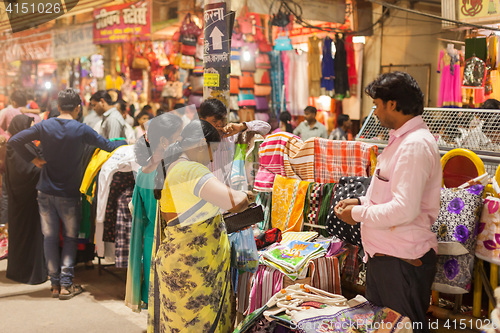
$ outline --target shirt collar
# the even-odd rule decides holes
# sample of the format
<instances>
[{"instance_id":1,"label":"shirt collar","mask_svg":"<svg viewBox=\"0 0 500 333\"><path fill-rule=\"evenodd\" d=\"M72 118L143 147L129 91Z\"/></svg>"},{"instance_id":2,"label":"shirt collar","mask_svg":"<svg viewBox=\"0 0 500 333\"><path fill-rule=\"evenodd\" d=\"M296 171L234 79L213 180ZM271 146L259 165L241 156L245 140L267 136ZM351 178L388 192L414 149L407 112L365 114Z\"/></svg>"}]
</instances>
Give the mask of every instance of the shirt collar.
<instances>
[{"instance_id":1,"label":"shirt collar","mask_svg":"<svg viewBox=\"0 0 500 333\"><path fill-rule=\"evenodd\" d=\"M404 135L411 131L415 130L415 129L424 127L426 126L424 121L423 120L422 116L419 115L412 118L403 124L399 129L395 130L391 130L389 131L390 137L390 141L391 141Z\"/></svg>"},{"instance_id":2,"label":"shirt collar","mask_svg":"<svg viewBox=\"0 0 500 333\"><path fill-rule=\"evenodd\" d=\"M318 121L316 121L315 125L311 128L308 122L306 121L304 121L305 125L308 128L306 129L312 130L320 128L316 125L318 125Z\"/></svg>"},{"instance_id":3,"label":"shirt collar","mask_svg":"<svg viewBox=\"0 0 500 333\"><path fill-rule=\"evenodd\" d=\"M102 115L106 117L109 116L114 110L118 111L115 107L113 107L107 111Z\"/></svg>"}]
</instances>

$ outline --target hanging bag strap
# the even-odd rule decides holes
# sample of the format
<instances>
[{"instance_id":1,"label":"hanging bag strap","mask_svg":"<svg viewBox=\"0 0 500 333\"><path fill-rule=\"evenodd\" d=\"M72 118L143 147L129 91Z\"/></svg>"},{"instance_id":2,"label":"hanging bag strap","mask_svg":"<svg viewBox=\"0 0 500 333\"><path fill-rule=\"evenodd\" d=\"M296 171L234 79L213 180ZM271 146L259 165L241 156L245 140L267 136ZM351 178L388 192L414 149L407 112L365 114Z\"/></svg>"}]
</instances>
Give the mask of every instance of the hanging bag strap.
<instances>
[{"instance_id":1,"label":"hanging bag strap","mask_svg":"<svg viewBox=\"0 0 500 333\"><path fill-rule=\"evenodd\" d=\"M180 215L175 218L171 220L167 223L167 226L175 226L180 224L182 219L182 222L186 220L207 203L207 201L202 199L196 204Z\"/></svg>"}]
</instances>

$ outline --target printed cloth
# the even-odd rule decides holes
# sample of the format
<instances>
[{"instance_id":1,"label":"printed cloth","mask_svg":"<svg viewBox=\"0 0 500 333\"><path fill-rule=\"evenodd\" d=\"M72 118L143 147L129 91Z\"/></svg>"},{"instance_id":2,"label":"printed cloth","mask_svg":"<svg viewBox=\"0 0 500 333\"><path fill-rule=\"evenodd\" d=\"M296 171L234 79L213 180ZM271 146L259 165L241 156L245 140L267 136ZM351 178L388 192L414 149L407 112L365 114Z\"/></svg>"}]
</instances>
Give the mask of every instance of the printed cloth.
<instances>
[{"instance_id":1,"label":"printed cloth","mask_svg":"<svg viewBox=\"0 0 500 333\"><path fill-rule=\"evenodd\" d=\"M440 211L437 220L432 226L431 230L437 234L438 244L438 255L461 255L469 253L473 254L475 249L478 223L483 204L483 196L484 186L480 185L475 185L465 189L457 189L453 188L441 190L441 200Z\"/></svg>"},{"instance_id":2,"label":"printed cloth","mask_svg":"<svg viewBox=\"0 0 500 333\"><path fill-rule=\"evenodd\" d=\"M309 184L308 182L285 178L277 174L274 181L272 200L272 208L271 219L273 228L278 228L284 232L291 231L301 231L303 223L303 211L307 190Z\"/></svg>"},{"instance_id":3,"label":"printed cloth","mask_svg":"<svg viewBox=\"0 0 500 333\"><path fill-rule=\"evenodd\" d=\"M118 197L117 204L116 235L115 238L115 266L119 268L127 268L129 255L132 221L132 217L128 206L132 198L133 188L128 188Z\"/></svg>"},{"instance_id":4,"label":"printed cloth","mask_svg":"<svg viewBox=\"0 0 500 333\"><path fill-rule=\"evenodd\" d=\"M331 208L335 184L329 184L311 183L309 186L305 204L304 205L304 214L306 223L316 225L325 226L328 214ZM329 232L325 229L320 229L319 233L323 236L329 237Z\"/></svg>"},{"instance_id":5,"label":"printed cloth","mask_svg":"<svg viewBox=\"0 0 500 333\"><path fill-rule=\"evenodd\" d=\"M314 181L314 156L315 148L314 150L315 141L312 137L304 142L296 137L291 137L287 143L284 153L284 158L285 174L287 178L299 179L300 180L312 182Z\"/></svg>"},{"instance_id":6,"label":"printed cloth","mask_svg":"<svg viewBox=\"0 0 500 333\"><path fill-rule=\"evenodd\" d=\"M343 176L361 176L368 177L371 173L371 153L377 154L378 149L376 145L354 141L336 141L319 138L315 138L314 151L314 181L321 183L336 183Z\"/></svg>"},{"instance_id":7,"label":"printed cloth","mask_svg":"<svg viewBox=\"0 0 500 333\"><path fill-rule=\"evenodd\" d=\"M478 234L475 254L478 258L495 264L500 265L500 199L489 196L484 201L484 203L478 229Z\"/></svg>"},{"instance_id":8,"label":"printed cloth","mask_svg":"<svg viewBox=\"0 0 500 333\"><path fill-rule=\"evenodd\" d=\"M369 333L373 332L382 333L396 333L411 332L411 323L410 319L387 307L379 307L374 305L369 302L362 296L358 296L348 302L350 307L341 309L338 311L332 311L332 307L328 307L320 309L310 309L302 311L294 311L292 314L292 320L297 323L298 332L302 333L331 332L335 332L339 333L346 332L364 332Z\"/></svg>"},{"instance_id":9,"label":"printed cloth","mask_svg":"<svg viewBox=\"0 0 500 333\"><path fill-rule=\"evenodd\" d=\"M341 283L339 259L337 256L325 257L327 256L314 259L311 263L311 285L319 289L332 293L337 294L341 294Z\"/></svg>"},{"instance_id":10,"label":"printed cloth","mask_svg":"<svg viewBox=\"0 0 500 333\"><path fill-rule=\"evenodd\" d=\"M93 184L94 179L104 163L113 155L113 152L107 152L103 150L96 149L85 171L81 186L80 187L80 192L85 195L89 189ZM94 187L93 191L96 189Z\"/></svg>"},{"instance_id":11,"label":"printed cloth","mask_svg":"<svg viewBox=\"0 0 500 333\"><path fill-rule=\"evenodd\" d=\"M258 250L259 250L270 245L275 243L279 243L282 239L282 235L280 230L277 228L272 228L259 235L255 238L256 245Z\"/></svg>"},{"instance_id":12,"label":"printed cloth","mask_svg":"<svg viewBox=\"0 0 500 333\"><path fill-rule=\"evenodd\" d=\"M272 192L274 180L276 175L286 176L284 162L285 154L289 149L286 147L290 139L294 138L294 141L299 140L299 138L290 133L284 132L280 132L278 133L269 135L260 146L259 151L259 160L260 164L258 172L255 179L255 190L261 192Z\"/></svg>"},{"instance_id":13,"label":"printed cloth","mask_svg":"<svg viewBox=\"0 0 500 333\"><path fill-rule=\"evenodd\" d=\"M273 268L263 265L259 265L258 271L254 274L254 278L251 287L249 301L249 305L244 314L247 315L266 304L273 295L281 290L283 286L283 279L284 275L279 271Z\"/></svg>"},{"instance_id":14,"label":"printed cloth","mask_svg":"<svg viewBox=\"0 0 500 333\"><path fill-rule=\"evenodd\" d=\"M113 175L113 180L112 180L107 203L106 208L104 223L104 233L101 235L104 242L115 242L116 238L115 237L118 207L118 199L125 191L129 189L133 189L135 182L134 176L132 172L118 172Z\"/></svg>"},{"instance_id":15,"label":"printed cloth","mask_svg":"<svg viewBox=\"0 0 500 333\"><path fill-rule=\"evenodd\" d=\"M471 288L471 284L474 261L474 254L454 255L438 255L437 272L432 286L432 290L450 294L464 294L469 292Z\"/></svg>"},{"instance_id":16,"label":"printed cloth","mask_svg":"<svg viewBox=\"0 0 500 333\"><path fill-rule=\"evenodd\" d=\"M271 223L272 201L272 192L263 192L259 193L256 199L256 204L258 205L262 205L264 212L264 219L263 221L256 224L259 228L259 229L264 231L270 229L271 227Z\"/></svg>"},{"instance_id":17,"label":"printed cloth","mask_svg":"<svg viewBox=\"0 0 500 333\"><path fill-rule=\"evenodd\" d=\"M286 232L282 234L282 239L280 243L282 244L286 244L294 240L303 241L305 242L310 241L314 239L318 236L318 232L313 231L309 231L307 232Z\"/></svg>"},{"instance_id":18,"label":"printed cloth","mask_svg":"<svg viewBox=\"0 0 500 333\"><path fill-rule=\"evenodd\" d=\"M352 198L357 198L365 195L371 181L371 177L341 177L335 189L326 221L326 227L329 234L330 235L362 248L360 224L350 225L340 220L336 215L334 211L335 205L342 200Z\"/></svg>"}]
</instances>

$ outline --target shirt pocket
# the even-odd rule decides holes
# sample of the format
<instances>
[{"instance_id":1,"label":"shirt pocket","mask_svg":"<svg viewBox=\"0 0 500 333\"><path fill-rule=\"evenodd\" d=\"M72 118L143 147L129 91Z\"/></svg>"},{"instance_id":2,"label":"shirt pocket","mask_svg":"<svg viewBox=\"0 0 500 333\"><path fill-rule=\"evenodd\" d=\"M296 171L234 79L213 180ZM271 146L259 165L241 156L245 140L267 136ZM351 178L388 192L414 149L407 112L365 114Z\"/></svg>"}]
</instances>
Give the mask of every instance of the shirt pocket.
<instances>
[{"instance_id":1,"label":"shirt pocket","mask_svg":"<svg viewBox=\"0 0 500 333\"><path fill-rule=\"evenodd\" d=\"M389 202L392 198L391 184L389 180L386 181L379 179L375 174L372 178L371 186L372 186L370 199L373 203L377 204L381 204Z\"/></svg>"}]
</instances>

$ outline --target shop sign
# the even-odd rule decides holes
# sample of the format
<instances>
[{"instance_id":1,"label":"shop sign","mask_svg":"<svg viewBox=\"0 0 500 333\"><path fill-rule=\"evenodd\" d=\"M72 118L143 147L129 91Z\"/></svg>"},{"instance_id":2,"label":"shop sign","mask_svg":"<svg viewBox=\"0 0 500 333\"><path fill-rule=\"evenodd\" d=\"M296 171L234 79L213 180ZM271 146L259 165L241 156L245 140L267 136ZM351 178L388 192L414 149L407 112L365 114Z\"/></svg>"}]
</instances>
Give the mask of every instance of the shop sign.
<instances>
[{"instance_id":1,"label":"shop sign","mask_svg":"<svg viewBox=\"0 0 500 333\"><path fill-rule=\"evenodd\" d=\"M93 39L95 44L100 44L119 43L150 40L151 36L151 7L149 1L144 0L136 3L130 3L100 8L94 10L94 18Z\"/></svg>"},{"instance_id":2,"label":"shop sign","mask_svg":"<svg viewBox=\"0 0 500 333\"><path fill-rule=\"evenodd\" d=\"M204 33L204 63L205 67L224 67L229 66L230 61L229 40L226 17L226 3L222 2L221 3L211 4L207 4L204 14L204 22L205 26Z\"/></svg>"},{"instance_id":3,"label":"shop sign","mask_svg":"<svg viewBox=\"0 0 500 333\"><path fill-rule=\"evenodd\" d=\"M53 31L53 57L56 59L66 59L77 58L90 55L97 52L97 48L93 42L93 26L91 23L80 26Z\"/></svg>"},{"instance_id":4,"label":"shop sign","mask_svg":"<svg viewBox=\"0 0 500 333\"><path fill-rule=\"evenodd\" d=\"M457 0L456 4L458 8L459 16L459 20L463 22L481 24L498 23L500 20L500 4L496 1L491 0L488 2L484 0Z\"/></svg>"},{"instance_id":5,"label":"shop sign","mask_svg":"<svg viewBox=\"0 0 500 333\"><path fill-rule=\"evenodd\" d=\"M23 60L27 61L30 60L38 60L49 59L53 57L52 37L52 33L43 29L31 29L11 34L0 39L0 62L2 63Z\"/></svg>"}]
</instances>

